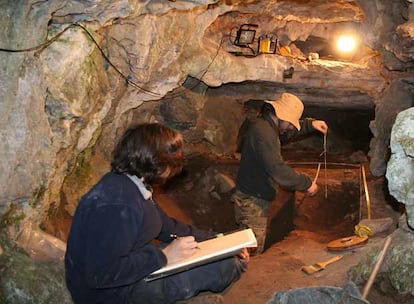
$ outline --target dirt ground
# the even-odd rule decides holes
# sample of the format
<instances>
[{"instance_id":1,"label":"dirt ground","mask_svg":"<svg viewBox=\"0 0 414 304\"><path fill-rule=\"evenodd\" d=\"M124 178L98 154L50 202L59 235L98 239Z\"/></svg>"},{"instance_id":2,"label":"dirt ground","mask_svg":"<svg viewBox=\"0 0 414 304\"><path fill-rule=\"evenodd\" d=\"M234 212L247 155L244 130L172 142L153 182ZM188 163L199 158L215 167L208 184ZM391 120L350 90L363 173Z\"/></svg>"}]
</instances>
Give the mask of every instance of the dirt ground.
<instances>
[{"instance_id":1,"label":"dirt ground","mask_svg":"<svg viewBox=\"0 0 414 304\"><path fill-rule=\"evenodd\" d=\"M375 248L382 248L386 235L392 233L403 209L401 205L384 192L384 178L374 178L367 172L367 181L371 202L372 219L391 217L395 225L388 231L370 238L362 247L340 252L327 251L327 242L354 235L354 226L361 219L367 218L366 203L359 165L351 165L348 157L328 155L326 171L323 161L318 153L291 151L284 151L284 158L296 170L306 173L312 177L316 176L318 164L315 160L322 162L318 177L319 191L315 197L305 197L300 193L293 194L280 191L278 197L287 196L287 201L273 203L274 210L286 206L271 223L266 250L263 254L251 257L248 270L239 281L222 293L226 304L256 304L267 303L275 292L315 286L331 286L343 288L349 280L348 272L351 267L358 264L360 260ZM200 228L220 232L226 232L236 229L233 206L231 200L232 188L236 179L239 163L237 158L222 157L207 155L187 155L188 161L182 174L165 185L154 187L155 198L164 210L171 216ZM414 298L398 298L390 293L383 294L384 286L373 285L367 297L370 303L392 304L397 303L414 304ZM72 218L65 212L55 213L52 220L47 223L46 228L50 226L55 235L65 240ZM343 255L342 259L328 266L322 271L309 275L300 270L302 266L324 261L336 255ZM358 286L362 294L364 286Z\"/></svg>"},{"instance_id":2,"label":"dirt ground","mask_svg":"<svg viewBox=\"0 0 414 304\"><path fill-rule=\"evenodd\" d=\"M326 170L322 167L319 174L320 191L316 198L305 198L299 194L296 197L292 230L280 241L273 244L261 255L251 257L248 270L241 279L223 293L225 303L252 304L265 303L270 300L275 292L314 286L327 286L344 287L349 280L348 273L350 267L357 265L362 258L375 247L382 248L385 238L392 230L373 237L363 246L340 252L328 251L326 245L330 241L354 234L353 227L366 212L360 205L364 203L361 190L360 169L351 166L337 169ZM168 184L156 189L156 198L158 202L167 213L185 222L191 223L201 228L222 232L235 230L233 206L230 201L231 191L225 192L217 182L217 174L223 174L235 181L238 168L238 160L200 157L190 157L184 173ZM372 218L390 217L396 222L401 211L399 206L391 206L382 195L376 196L375 191L371 195L373 214ZM414 303L413 299L397 299L393 296L384 294L374 285L368 295L368 302L385 304L402 303L406 304ZM336 255L343 255L342 259L328 266L322 271L309 275L300 270L302 266L324 261ZM308 167L299 166L296 170L303 170L311 176L315 176L317 169L315 164ZM368 175L369 188L379 188L381 182ZM358 286L362 294L364 286Z\"/></svg>"}]
</instances>

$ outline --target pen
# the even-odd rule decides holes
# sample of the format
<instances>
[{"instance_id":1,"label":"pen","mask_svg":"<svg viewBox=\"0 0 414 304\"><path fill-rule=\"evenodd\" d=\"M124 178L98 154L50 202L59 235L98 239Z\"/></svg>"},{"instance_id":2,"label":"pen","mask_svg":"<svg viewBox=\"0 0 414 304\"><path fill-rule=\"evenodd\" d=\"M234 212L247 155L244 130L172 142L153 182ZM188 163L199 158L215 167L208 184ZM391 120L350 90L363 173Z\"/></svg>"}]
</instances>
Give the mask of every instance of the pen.
<instances>
[{"instance_id":1,"label":"pen","mask_svg":"<svg viewBox=\"0 0 414 304\"><path fill-rule=\"evenodd\" d=\"M178 239L180 237L178 235L174 234L170 234L170 238L174 239ZM193 248L197 249L201 249L197 246Z\"/></svg>"}]
</instances>

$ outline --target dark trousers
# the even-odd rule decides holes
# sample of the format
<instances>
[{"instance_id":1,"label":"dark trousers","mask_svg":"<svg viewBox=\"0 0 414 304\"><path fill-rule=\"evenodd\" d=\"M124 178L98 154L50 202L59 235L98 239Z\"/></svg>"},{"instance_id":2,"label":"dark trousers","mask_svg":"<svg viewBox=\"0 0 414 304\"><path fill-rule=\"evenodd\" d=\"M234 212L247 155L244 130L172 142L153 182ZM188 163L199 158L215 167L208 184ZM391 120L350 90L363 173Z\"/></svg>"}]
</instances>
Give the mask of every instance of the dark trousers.
<instances>
[{"instance_id":1,"label":"dark trousers","mask_svg":"<svg viewBox=\"0 0 414 304\"><path fill-rule=\"evenodd\" d=\"M166 304L173 303L180 300L186 300L191 298L203 291L221 292L233 282L238 280L247 267L246 263L237 257L233 257L219 261L204 265L176 274L148 282L141 281L131 286L128 298L127 303L142 304Z\"/></svg>"},{"instance_id":2,"label":"dark trousers","mask_svg":"<svg viewBox=\"0 0 414 304\"><path fill-rule=\"evenodd\" d=\"M240 225L246 225L253 230L257 240L258 246L255 251L250 253L259 254L264 253L264 248L266 239L267 231L267 225L269 209L272 202L268 201L249 195L238 190L232 195L232 200L234 204L235 216L236 223Z\"/></svg>"}]
</instances>

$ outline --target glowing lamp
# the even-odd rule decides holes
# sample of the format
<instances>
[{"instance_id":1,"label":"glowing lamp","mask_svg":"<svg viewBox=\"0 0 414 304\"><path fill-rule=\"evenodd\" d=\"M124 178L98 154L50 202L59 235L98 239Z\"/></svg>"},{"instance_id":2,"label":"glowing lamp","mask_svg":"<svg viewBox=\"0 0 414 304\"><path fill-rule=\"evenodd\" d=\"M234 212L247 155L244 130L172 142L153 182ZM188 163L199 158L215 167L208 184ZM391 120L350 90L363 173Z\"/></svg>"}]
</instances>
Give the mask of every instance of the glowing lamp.
<instances>
[{"instance_id":1,"label":"glowing lamp","mask_svg":"<svg viewBox=\"0 0 414 304\"><path fill-rule=\"evenodd\" d=\"M346 35L348 36L340 36L337 41L337 48L340 52L349 53L353 52L355 49L357 45L356 39L352 36Z\"/></svg>"}]
</instances>

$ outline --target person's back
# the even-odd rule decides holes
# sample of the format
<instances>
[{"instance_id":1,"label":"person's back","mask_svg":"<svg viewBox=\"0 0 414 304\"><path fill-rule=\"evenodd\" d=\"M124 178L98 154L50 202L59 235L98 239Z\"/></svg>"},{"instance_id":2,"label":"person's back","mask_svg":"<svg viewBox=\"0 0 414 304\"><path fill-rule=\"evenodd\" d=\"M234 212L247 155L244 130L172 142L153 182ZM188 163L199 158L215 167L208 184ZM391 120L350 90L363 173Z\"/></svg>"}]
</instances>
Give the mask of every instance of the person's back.
<instances>
[{"instance_id":1,"label":"person's back","mask_svg":"<svg viewBox=\"0 0 414 304\"><path fill-rule=\"evenodd\" d=\"M234 204L236 223L243 226L247 225L255 232L258 243L257 253L263 252L267 228L267 217L271 202L275 199L278 187L281 186L292 191L306 191L310 194L317 192L317 185L313 183L309 176L297 172L287 165L283 160L281 153L280 135L297 135L309 133L315 129L326 133L327 129L326 123L322 121L312 120L299 121L304 108L303 104L299 98L289 93L283 93L277 101L267 101L263 103L260 117L243 126L242 135L239 140L241 155L240 165L236 185L236 191L231 198Z\"/></svg>"},{"instance_id":2,"label":"person's back","mask_svg":"<svg viewBox=\"0 0 414 304\"><path fill-rule=\"evenodd\" d=\"M251 122L250 122L248 131L246 131L245 138L241 151L241 156L240 165L237 178L237 189L247 194L270 201L276 196L276 186L269 176L266 167L269 163L268 159L276 159L283 161L280 154L280 141L277 133L267 121L261 118Z\"/></svg>"},{"instance_id":3,"label":"person's back","mask_svg":"<svg viewBox=\"0 0 414 304\"><path fill-rule=\"evenodd\" d=\"M161 221L156 209L152 206L139 195L136 187L126 175L110 172L103 177L81 200L75 214L67 244L67 250L65 258L67 285L76 303L123 303L127 297L128 285L134 280L140 280L153 270L150 264L136 269L129 264L123 264L128 265L130 273L124 273L122 263L116 263L120 251L125 251L125 255L130 254L130 251L137 251L160 233ZM121 227L128 222L135 223L131 227L140 227L141 230L133 230L114 232L112 227ZM165 257L157 250L153 250L151 254L153 260L157 259L160 266L165 262ZM134 241L134 246L121 248L119 244L129 244L132 237ZM114 264L107 263L110 259ZM145 222L140 219L146 218Z\"/></svg>"}]
</instances>

